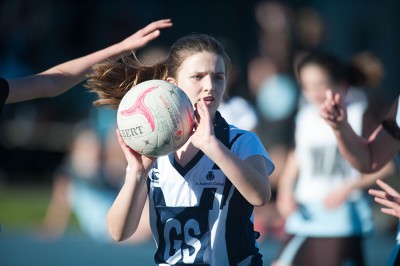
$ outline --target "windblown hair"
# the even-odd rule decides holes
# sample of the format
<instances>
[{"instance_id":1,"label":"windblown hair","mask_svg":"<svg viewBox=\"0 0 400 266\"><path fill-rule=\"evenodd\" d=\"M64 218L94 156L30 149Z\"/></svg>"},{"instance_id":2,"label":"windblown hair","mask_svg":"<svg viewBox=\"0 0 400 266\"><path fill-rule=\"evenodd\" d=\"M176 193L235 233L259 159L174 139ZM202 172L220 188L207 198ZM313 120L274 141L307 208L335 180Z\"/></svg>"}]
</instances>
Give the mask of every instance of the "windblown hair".
<instances>
[{"instance_id":1,"label":"windblown hair","mask_svg":"<svg viewBox=\"0 0 400 266\"><path fill-rule=\"evenodd\" d=\"M176 78L179 70L184 60L190 56L197 53L208 52L222 56L225 64L226 76L231 66L229 58L221 44L211 36L203 34L191 34L177 40L170 49L167 59L161 61L154 65L148 66L141 63L134 54L124 57L116 62L109 60L105 62L97 64L92 68L92 72L88 75L88 79L85 85L90 91L97 94L97 98L94 102L94 105L99 106L104 105L112 108L117 109L122 98L132 87L146 80L157 79L165 80L169 77Z\"/></svg>"},{"instance_id":2,"label":"windblown hair","mask_svg":"<svg viewBox=\"0 0 400 266\"><path fill-rule=\"evenodd\" d=\"M113 61L109 60L102 63L97 64L92 68L92 72L88 75L88 79L85 85L91 91L97 94L97 98L94 102L95 107L103 105L108 106L114 109L118 109L119 104L125 94L135 85L143 81L153 79L166 79L166 68L165 61L160 62L152 66L147 66L143 64L136 58L135 54L133 54L122 58L118 61Z\"/></svg>"}]
</instances>

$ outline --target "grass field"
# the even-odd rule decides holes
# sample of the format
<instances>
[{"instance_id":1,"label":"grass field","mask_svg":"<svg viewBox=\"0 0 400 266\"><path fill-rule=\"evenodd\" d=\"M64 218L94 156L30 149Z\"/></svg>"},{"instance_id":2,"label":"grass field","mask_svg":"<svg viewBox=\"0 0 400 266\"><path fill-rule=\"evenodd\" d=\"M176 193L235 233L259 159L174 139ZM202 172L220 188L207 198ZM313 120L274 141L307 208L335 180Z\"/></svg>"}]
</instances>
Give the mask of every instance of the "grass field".
<instances>
[{"instance_id":1,"label":"grass field","mask_svg":"<svg viewBox=\"0 0 400 266\"><path fill-rule=\"evenodd\" d=\"M18 231L35 231L41 224L46 212L51 196L51 185L26 185L0 185L0 223L2 227L3 234L6 234ZM78 227L75 217L72 215L69 223L69 227L77 229Z\"/></svg>"}]
</instances>

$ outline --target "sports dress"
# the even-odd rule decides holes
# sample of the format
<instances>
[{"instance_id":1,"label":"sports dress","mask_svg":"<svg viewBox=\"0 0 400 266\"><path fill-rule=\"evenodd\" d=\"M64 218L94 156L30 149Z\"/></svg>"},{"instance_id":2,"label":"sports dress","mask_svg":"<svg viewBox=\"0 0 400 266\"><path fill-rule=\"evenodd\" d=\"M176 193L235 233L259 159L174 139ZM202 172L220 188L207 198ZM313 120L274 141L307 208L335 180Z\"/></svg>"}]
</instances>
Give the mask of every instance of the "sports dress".
<instances>
[{"instance_id":1,"label":"sports dress","mask_svg":"<svg viewBox=\"0 0 400 266\"><path fill-rule=\"evenodd\" d=\"M253 230L253 206L249 204L214 162L200 151L185 167L180 166L174 159L174 154L158 158L149 175L147 183L149 192L150 224L157 247L156 253L154 257L156 263L162 265L182 265L186 264L197 265L262 265L262 258L256 240L259 234ZM244 160L252 155L262 155L265 159L269 175L273 172L274 166L262 143L254 133L240 129L227 124L217 111L216 122L214 129L216 137L235 154Z\"/></svg>"},{"instance_id":2,"label":"sports dress","mask_svg":"<svg viewBox=\"0 0 400 266\"><path fill-rule=\"evenodd\" d=\"M397 111L396 116L394 120L384 120L382 123L383 128L396 139L400 142L400 96L399 94L397 105ZM392 251L392 252L386 265L389 266L400 265L400 223L399 221L397 232L396 240L396 244Z\"/></svg>"},{"instance_id":3,"label":"sports dress","mask_svg":"<svg viewBox=\"0 0 400 266\"><path fill-rule=\"evenodd\" d=\"M8 83L5 79L1 78L0 79L0 114L1 114L3 107L4 104L8 96L9 92L9 87Z\"/></svg>"},{"instance_id":4,"label":"sports dress","mask_svg":"<svg viewBox=\"0 0 400 266\"><path fill-rule=\"evenodd\" d=\"M324 207L324 199L332 191L351 181L357 181L360 177L360 173L354 169L350 165L341 155L338 149L336 139L330 126L320 117L318 108L310 104L302 107L297 114L295 136L296 147L295 154L298 164L299 172L295 189L295 198L299 208L288 217L285 226L286 233L294 236L285 247L278 260L289 265L293 262L307 238L337 238L355 236L359 236L370 231L372 227L371 213L369 203L361 190L352 191L345 203L338 207L330 209ZM348 95L353 95L355 99L347 105L349 123L359 135L362 129L362 118L367 105L364 97L356 91L349 91Z\"/></svg>"}]
</instances>

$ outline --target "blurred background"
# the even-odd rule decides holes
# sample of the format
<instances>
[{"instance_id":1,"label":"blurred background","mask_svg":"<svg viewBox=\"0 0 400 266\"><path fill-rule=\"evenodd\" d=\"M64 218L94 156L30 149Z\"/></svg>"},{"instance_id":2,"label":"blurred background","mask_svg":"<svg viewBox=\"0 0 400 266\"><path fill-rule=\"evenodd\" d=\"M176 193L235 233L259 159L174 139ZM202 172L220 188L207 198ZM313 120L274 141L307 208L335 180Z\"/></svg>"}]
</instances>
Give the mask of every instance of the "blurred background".
<instances>
[{"instance_id":1,"label":"blurred background","mask_svg":"<svg viewBox=\"0 0 400 266\"><path fill-rule=\"evenodd\" d=\"M270 178L274 190L285 163L286 155L292 143L294 119L298 104L300 92L293 69L295 61L303 52L315 49L323 49L333 53L345 61L359 66L366 73L367 81L364 89L369 101L364 128L366 137L375 128L400 91L400 49L400 2L395 0L349 0L345 1L325 0L259 1L205 0L201 1L121 0L56 0L1 0L0 5L0 76L10 78L33 74L65 61L93 52L123 39L154 20L170 17L174 24L173 28L164 30L159 38L137 53L143 61L164 56L170 45L178 38L191 32L200 32L212 35L223 43L234 64L228 87L228 98L221 107L221 112L229 110L229 100L235 98L243 100L248 116L243 123L237 114L231 114L235 124L258 133L276 165L276 171ZM153 265L154 244L148 230L145 217L140 235L125 244L115 244L109 241L101 221L116 195L125 167L125 161L114 139L115 114L108 110L99 110L92 107L93 97L81 84L57 98L36 100L5 106L0 121L0 265L110 265ZM368 265L383 265L395 240L396 219L382 215L373 203L375 232L367 238L365 246ZM260 242L267 266L274 259L284 239L283 222L272 201L268 206L256 210L256 227L263 234ZM397 188L398 172L386 179Z\"/></svg>"}]
</instances>

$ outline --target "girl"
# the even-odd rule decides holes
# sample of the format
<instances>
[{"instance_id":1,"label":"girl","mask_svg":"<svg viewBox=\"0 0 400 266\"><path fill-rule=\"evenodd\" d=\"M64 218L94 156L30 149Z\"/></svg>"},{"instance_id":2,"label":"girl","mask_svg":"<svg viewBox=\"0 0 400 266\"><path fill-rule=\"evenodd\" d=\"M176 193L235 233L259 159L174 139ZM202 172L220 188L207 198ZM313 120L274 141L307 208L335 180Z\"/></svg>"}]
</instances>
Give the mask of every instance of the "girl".
<instances>
[{"instance_id":1,"label":"girl","mask_svg":"<svg viewBox=\"0 0 400 266\"><path fill-rule=\"evenodd\" d=\"M353 169L339 153L335 137L330 128L319 115L319 106L325 101L325 91L329 88L335 91L346 91L349 121L358 134L361 134L363 114L366 108L366 98L361 91L349 86L357 83L355 72L348 68L334 56L322 53L313 53L304 57L297 66L297 74L307 103L299 109L296 119L295 142L296 148L290 155L278 187L278 209L286 221L285 230L290 236L288 241L279 257L277 265L342 265L348 261L352 265L363 265L362 236L371 230L372 226L370 208L361 189L370 185L379 175L372 175L361 179L359 173Z\"/></svg>"},{"instance_id":2,"label":"girl","mask_svg":"<svg viewBox=\"0 0 400 266\"><path fill-rule=\"evenodd\" d=\"M224 93L229 66L229 59L220 43L208 35L195 34L181 38L171 47L167 59L152 66L144 66L134 58L126 58L121 62L109 62L95 66L94 71L89 78L87 86L98 95L97 105L108 105L116 109L123 95L134 85L147 79L164 79L182 88L189 97L196 110L196 124L194 132L186 144L173 154L157 158L150 158L136 153L124 143L118 130L117 134L128 163L124 185L109 211L107 218L109 230L113 238L120 242L135 234L147 195L149 199L150 213L150 224L157 247L155 262L161 265L187 264L216 265L262 265L262 256L259 252L256 241L257 235L253 227L253 209L266 203L270 197L270 187L268 179L274 168L273 164L259 139L254 133L242 130L227 124L217 110Z\"/></svg>"},{"instance_id":3,"label":"girl","mask_svg":"<svg viewBox=\"0 0 400 266\"><path fill-rule=\"evenodd\" d=\"M377 171L384 166L394 157L399 160L398 152L400 151L400 96L395 100L383 121L367 139L357 136L350 125L347 120L347 111L340 94L328 90L326 99L321 107L320 114L331 127L338 142L339 149L343 155L351 164L355 168L363 172L372 172ZM377 180L377 184L382 190L370 189L368 193L375 197L374 200L383 206L380 212L400 218L400 196L399 192L381 180ZM396 243L388 260L386 265L390 266L395 265L400 265L400 222L397 231Z\"/></svg>"}]
</instances>

